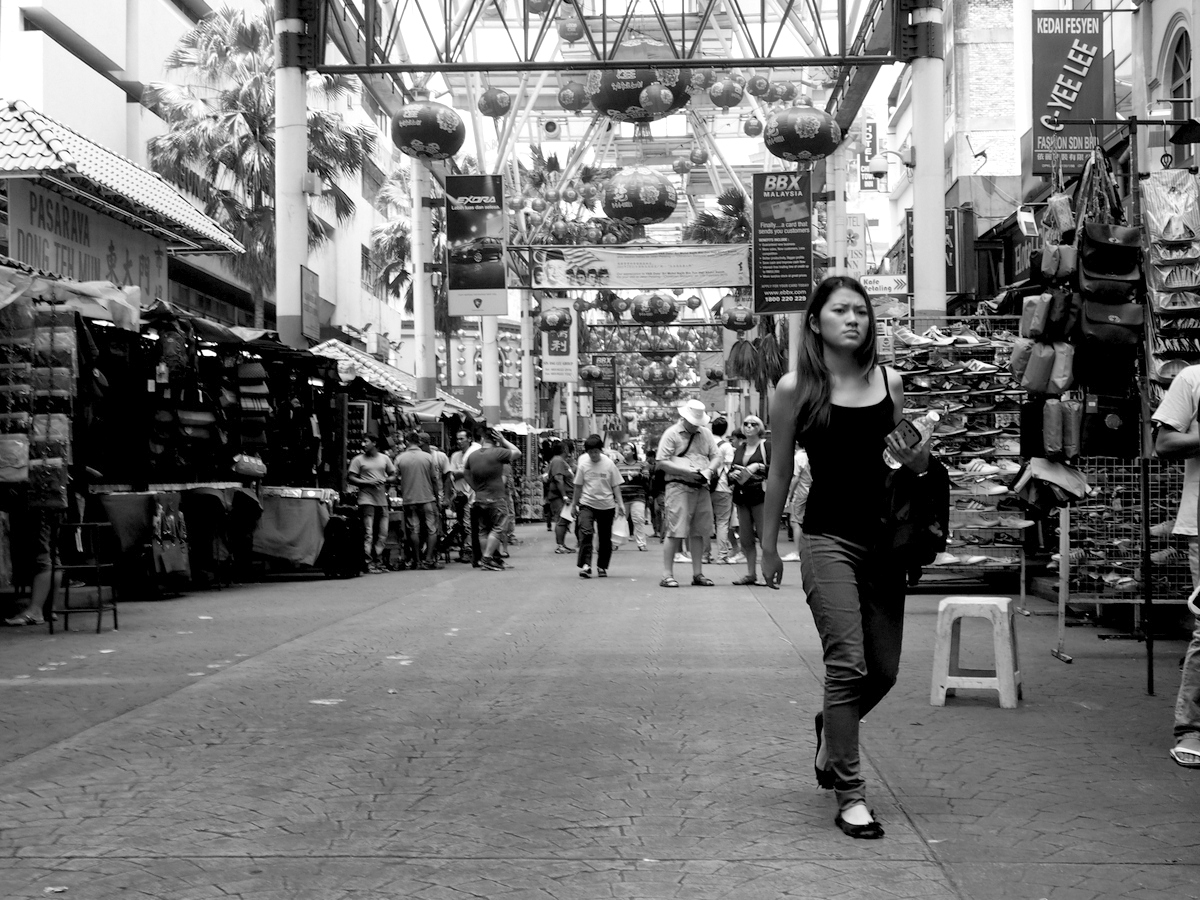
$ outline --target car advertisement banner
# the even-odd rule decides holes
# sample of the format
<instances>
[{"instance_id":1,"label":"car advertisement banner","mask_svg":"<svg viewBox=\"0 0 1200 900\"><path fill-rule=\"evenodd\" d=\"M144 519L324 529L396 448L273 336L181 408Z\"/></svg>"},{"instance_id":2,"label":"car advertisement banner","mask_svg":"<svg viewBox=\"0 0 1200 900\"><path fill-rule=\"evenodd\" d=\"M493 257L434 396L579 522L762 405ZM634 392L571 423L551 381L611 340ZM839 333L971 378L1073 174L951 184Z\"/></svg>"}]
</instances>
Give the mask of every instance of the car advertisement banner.
<instances>
[{"instance_id":1,"label":"car advertisement banner","mask_svg":"<svg viewBox=\"0 0 1200 900\"><path fill-rule=\"evenodd\" d=\"M1098 139L1097 129L1089 124L1064 124L1059 119L1099 119L1104 117L1104 44L1101 12L1060 10L1034 10L1032 32L1033 175L1053 174L1056 160L1066 175L1080 173Z\"/></svg>"},{"instance_id":2,"label":"car advertisement banner","mask_svg":"<svg viewBox=\"0 0 1200 900\"><path fill-rule=\"evenodd\" d=\"M750 281L749 248L743 245L678 246L670 248L618 245L581 245L510 247L512 267L521 286L542 289L574 289L593 288L641 290L680 287L690 289L704 287L727 288L748 285Z\"/></svg>"},{"instance_id":3,"label":"car advertisement banner","mask_svg":"<svg viewBox=\"0 0 1200 900\"><path fill-rule=\"evenodd\" d=\"M507 223L503 200L503 184L501 175L447 175L446 180L446 205L447 277L449 315L454 316L491 316L508 315L505 254Z\"/></svg>"},{"instance_id":4,"label":"car advertisement banner","mask_svg":"<svg viewBox=\"0 0 1200 900\"><path fill-rule=\"evenodd\" d=\"M565 297L546 297L541 300L542 313L551 308L565 308L571 316L570 329L561 331L542 331L542 353L541 357L542 371L541 381L548 382L573 383L578 381L577 329L578 325L578 315L571 310L572 301Z\"/></svg>"},{"instance_id":5,"label":"car advertisement banner","mask_svg":"<svg viewBox=\"0 0 1200 900\"><path fill-rule=\"evenodd\" d=\"M813 273L811 179L808 172L788 173L757 173L753 175L752 206L753 214L754 312L769 314L804 311L812 286Z\"/></svg>"}]
</instances>

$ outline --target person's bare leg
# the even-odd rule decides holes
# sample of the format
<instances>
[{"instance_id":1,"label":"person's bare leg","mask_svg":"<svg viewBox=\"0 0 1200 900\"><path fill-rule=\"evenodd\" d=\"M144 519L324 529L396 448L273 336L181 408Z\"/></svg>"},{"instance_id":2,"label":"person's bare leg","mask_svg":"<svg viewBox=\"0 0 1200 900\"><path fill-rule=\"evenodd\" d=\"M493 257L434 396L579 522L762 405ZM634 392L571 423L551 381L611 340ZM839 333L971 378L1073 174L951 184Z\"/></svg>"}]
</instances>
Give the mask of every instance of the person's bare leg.
<instances>
[{"instance_id":1,"label":"person's bare leg","mask_svg":"<svg viewBox=\"0 0 1200 900\"><path fill-rule=\"evenodd\" d=\"M673 567L675 554L679 551L681 544L681 539L670 537L669 536L663 539L663 565L664 579L669 578L673 578Z\"/></svg>"},{"instance_id":2,"label":"person's bare leg","mask_svg":"<svg viewBox=\"0 0 1200 900\"><path fill-rule=\"evenodd\" d=\"M691 557L693 575L697 576L702 574L704 547L706 540L704 537L697 535L691 535L688 540L691 553Z\"/></svg>"}]
</instances>

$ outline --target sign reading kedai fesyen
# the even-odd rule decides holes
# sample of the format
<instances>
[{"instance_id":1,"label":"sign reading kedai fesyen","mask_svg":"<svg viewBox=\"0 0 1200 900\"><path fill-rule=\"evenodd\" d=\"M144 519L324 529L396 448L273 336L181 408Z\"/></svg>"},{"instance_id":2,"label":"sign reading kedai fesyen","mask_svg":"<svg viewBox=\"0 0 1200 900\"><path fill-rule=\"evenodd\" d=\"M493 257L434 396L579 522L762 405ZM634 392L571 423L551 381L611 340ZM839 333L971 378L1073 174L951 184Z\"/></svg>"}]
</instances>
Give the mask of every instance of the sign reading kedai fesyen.
<instances>
[{"instance_id":1,"label":"sign reading kedai fesyen","mask_svg":"<svg viewBox=\"0 0 1200 900\"><path fill-rule=\"evenodd\" d=\"M1051 175L1057 162L1064 174L1080 173L1098 139L1099 129L1090 124L1069 124L1061 120L1103 119L1103 25L1101 12L1034 10L1032 40L1033 174Z\"/></svg>"}]
</instances>

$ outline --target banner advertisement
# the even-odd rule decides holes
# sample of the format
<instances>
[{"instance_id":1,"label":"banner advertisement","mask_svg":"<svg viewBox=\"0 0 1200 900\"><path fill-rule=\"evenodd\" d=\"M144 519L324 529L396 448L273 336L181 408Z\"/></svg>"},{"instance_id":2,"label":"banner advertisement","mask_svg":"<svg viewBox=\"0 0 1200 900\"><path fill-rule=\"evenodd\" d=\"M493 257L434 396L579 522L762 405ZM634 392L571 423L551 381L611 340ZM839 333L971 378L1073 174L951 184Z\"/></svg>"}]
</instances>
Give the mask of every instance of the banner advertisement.
<instances>
[{"instance_id":1,"label":"banner advertisement","mask_svg":"<svg viewBox=\"0 0 1200 900\"><path fill-rule=\"evenodd\" d=\"M754 312L769 314L803 311L813 286L813 274L811 178L808 172L791 173L757 173L753 175L752 204L752 233L754 268Z\"/></svg>"},{"instance_id":2,"label":"banner advertisement","mask_svg":"<svg viewBox=\"0 0 1200 900\"><path fill-rule=\"evenodd\" d=\"M867 244L866 231L866 215L862 213L846 213L846 257L844 264L847 273L856 278L861 278L866 271L867 266L866 253Z\"/></svg>"},{"instance_id":3,"label":"banner advertisement","mask_svg":"<svg viewBox=\"0 0 1200 900\"><path fill-rule=\"evenodd\" d=\"M520 388L500 385L500 405L502 421L514 420L522 421L522 396ZM444 388L451 396L477 409L482 409L482 387L478 385L458 385Z\"/></svg>"},{"instance_id":4,"label":"banner advertisement","mask_svg":"<svg viewBox=\"0 0 1200 900\"><path fill-rule=\"evenodd\" d=\"M542 349L541 357L542 371L541 381L548 382L573 383L578 381L577 329L578 325L578 314L571 310L571 325L569 330L558 332L541 331ZM572 301L568 298L547 297L541 300L542 311L552 308L571 308Z\"/></svg>"},{"instance_id":5,"label":"banner advertisement","mask_svg":"<svg viewBox=\"0 0 1200 900\"><path fill-rule=\"evenodd\" d=\"M1099 119L1104 117L1104 96L1103 71L1104 45L1101 12L1062 10L1034 10L1032 33L1033 175L1051 175L1057 159L1066 175L1079 174L1098 139L1095 128L1089 124L1062 124L1059 119Z\"/></svg>"},{"instance_id":6,"label":"banner advertisement","mask_svg":"<svg viewBox=\"0 0 1200 900\"><path fill-rule=\"evenodd\" d=\"M509 248L516 281L523 286L542 289L570 289L593 288L642 290L677 287L692 288L708 287L723 288L743 286L750 284L749 248L744 245L677 246L670 248L614 245L610 246L577 245L514 247Z\"/></svg>"},{"instance_id":7,"label":"banner advertisement","mask_svg":"<svg viewBox=\"0 0 1200 900\"><path fill-rule=\"evenodd\" d=\"M698 397L704 404L712 416L724 412L726 408L726 381L713 381L707 377L707 372L712 369L724 369L724 354L720 351L704 351L697 353L698 367L702 379Z\"/></svg>"},{"instance_id":8,"label":"banner advertisement","mask_svg":"<svg viewBox=\"0 0 1200 900\"><path fill-rule=\"evenodd\" d=\"M602 372L602 378L598 381L591 382L592 394L592 413L597 416L618 414L617 395L616 362L616 355L609 353L592 353L592 364L600 368Z\"/></svg>"},{"instance_id":9,"label":"banner advertisement","mask_svg":"<svg viewBox=\"0 0 1200 900\"><path fill-rule=\"evenodd\" d=\"M446 208L447 276L449 315L454 316L507 315L506 256L507 221L503 200L503 180L501 175L446 175Z\"/></svg>"},{"instance_id":10,"label":"banner advertisement","mask_svg":"<svg viewBox=\"0 0 1200 900\"><path fill-rule=\"evenodd\" d=\"M862 141L863 149L858 153L859 184L860 190L878 190L879 180L869 172L869 163L872 158L879 154L878 131L877 123L868 121L863 125Z\"/></svg>"},{"instance_id":11,"label":"banner advertisement","mask_svg":"<svg viewBox=\"0 0 1200 900\"><path fill-rule=\"evenodd\" d=\"M956 209L945 209L944 214L944 226L945 244L944 248L946 288L948 294L960 293L967 289L963 284L966 273L961 263L966 251L964 244L964 235L965 229L963 211ZM908 272L913 273L912 242L911 238L913 225L912 210L908 209L905 213L905 220Z\"/></svg>"},{"instance_id":12,"label":"banner advertisement","mask_svg":"<svg viewBox=\"0 0 1200 900\"><path fill-rule=\"evenodd\" d=\"M319 306L319 276L313 271L302 265L301 270L301 333L306 338L319 341L320 337Z\"/></svg>"}]
</instances>

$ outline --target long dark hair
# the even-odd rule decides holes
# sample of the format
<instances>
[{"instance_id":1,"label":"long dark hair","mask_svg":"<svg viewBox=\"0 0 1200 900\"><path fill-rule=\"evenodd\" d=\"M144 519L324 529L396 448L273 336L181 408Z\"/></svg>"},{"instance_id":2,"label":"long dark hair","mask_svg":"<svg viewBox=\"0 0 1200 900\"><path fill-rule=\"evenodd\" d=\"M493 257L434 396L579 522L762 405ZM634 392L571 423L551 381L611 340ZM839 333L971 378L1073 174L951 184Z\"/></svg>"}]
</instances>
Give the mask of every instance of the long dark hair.
<instances>
[{"instance_id":1,"label":"long dark hair","mask_svg":"<svg viewBox=\"0 0 1200 900\"><path fill-rule=\"evenodd\" d=\"M803 445L804 436L811 431L826 428L829 420L832 390L830 376L824 357L824 342L818 330L814 332L813 324L818 323L821 311L836 290L846 288L860 295L866 302L868 313L868 323L866 339L853 355L868 378L877 361L876 319L869 295L858 280L845 276L833 276L825 279L818 285L809 301L801 333L797 367L796 426L797 441Z\"/></svg>"}]
</instances>

